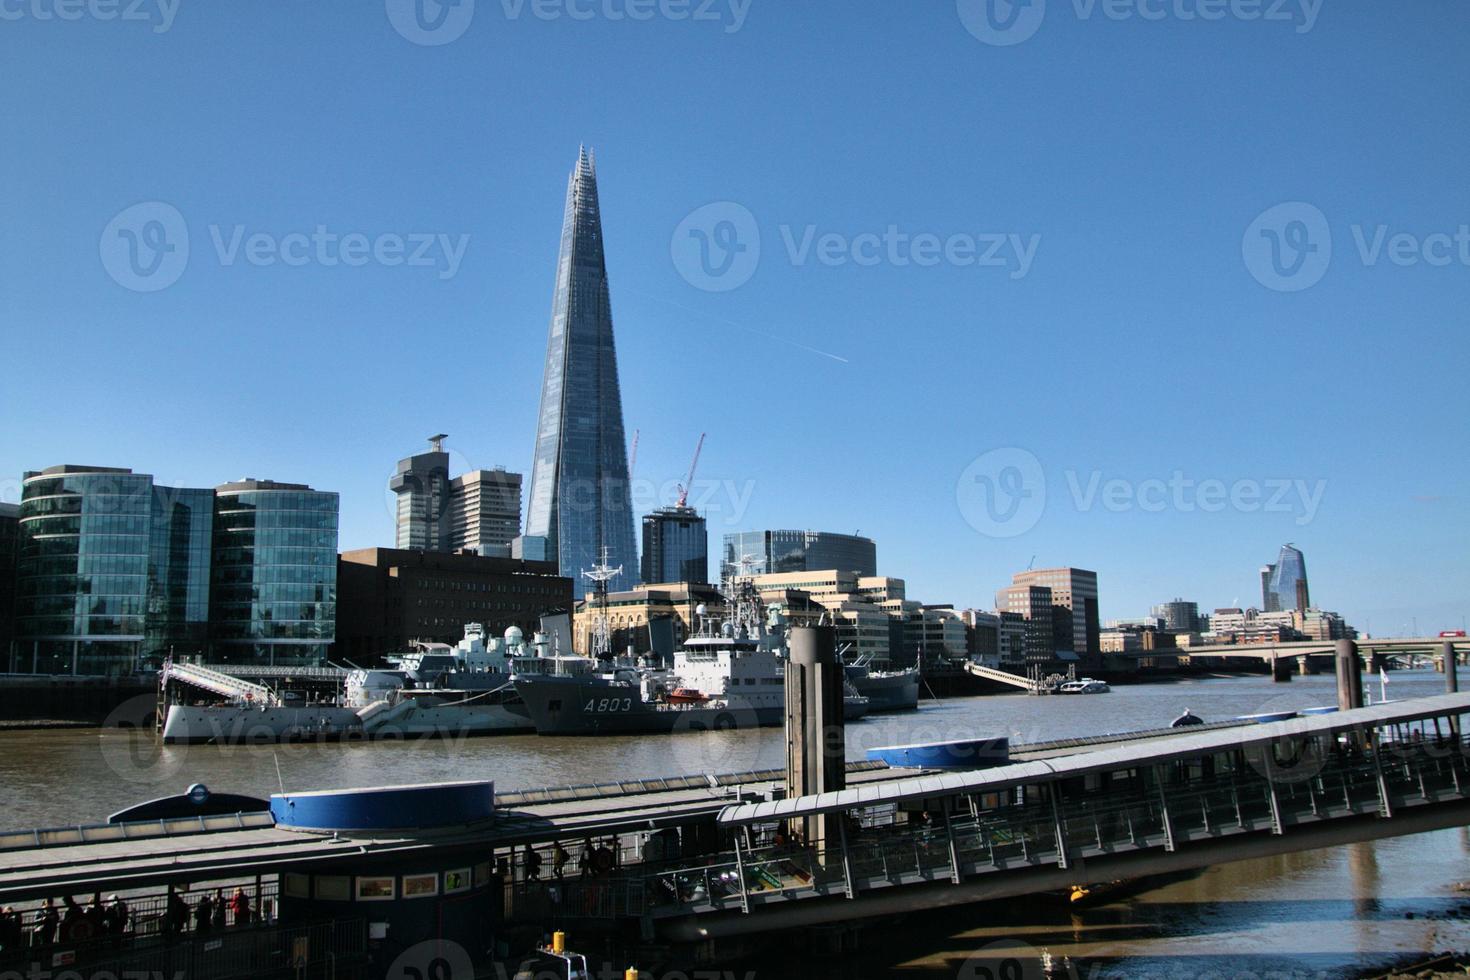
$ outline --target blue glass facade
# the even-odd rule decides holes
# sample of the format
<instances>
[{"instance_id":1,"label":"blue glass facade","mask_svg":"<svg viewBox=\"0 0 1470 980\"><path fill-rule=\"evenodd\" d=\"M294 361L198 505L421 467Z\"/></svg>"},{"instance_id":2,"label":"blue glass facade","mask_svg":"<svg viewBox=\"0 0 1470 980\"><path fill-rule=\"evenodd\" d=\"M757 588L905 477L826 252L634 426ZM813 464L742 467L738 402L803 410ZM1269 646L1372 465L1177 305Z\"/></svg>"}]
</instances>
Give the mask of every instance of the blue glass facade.
<instances>
[{"instance_id":1,"label":"blue glass facade","mask_svg":"<svg viewBox=\"0 0 1470 980\"><path fill-rule=\"evenodd\" d=\"M860 536L823 532L791 530L769 530L727 533L724 537L723 560L723 575L740 574L739 564L745 556L754 560L747 570L751 574L781 573L799 571L836 570L855 573L864 576L876 576L876 545L872 540Z\"/></svg>"},{"instance_id":2,"label":"blue glass facade","mask_svg":"<svg viewBox=\"0 0 1470 980\"><path fill-rule=\"evenodd\" d=\"M252 482L213 490L155 486L150 476L116 468L62 466L26 474L19 514L19 541L15 577L15 638L4 664L15 673L122 675L156 663L169 654L227 661L263 656L281 663L318 662L334 634L337 497L297 487L286 493L271 491L266 505L239 487L284 486ZM291 648L279 654L278 642Z\"/></svg>"},{"instance_id":3,"label":"blue glass facade","mask_svg":"<svg viewBox=\"0 0 1470 980\"><path fill-rule=\"evenodd\" d=\"M642 566L642 584L684 583L708 584L708 538L705 519L689 507L667 507L655 511L643 517Z\"/></svg>"},{"instance_id":4,"label":"blue glass facade","mask_svg":"<svg viewBox=\"0 0 1470 980\"><path fill-rule=\"evenodd\" d=\"M335 636L338 494L314 491L307 486L245 480L215 489L211 603L212 656L217 662L287 665L320 663Z\"/></svg>"},{"instance_id":5,"label":"blue glass facade","mask_svg":"<svg viewBox=\"0 0 1470 980\"><path fill-rule=\"evenodd\" d=\"M1311 605L1303 553L1290 544L1285 544L1281 550L1276 564L1267 567L1268 571L1263 577L1263 607L1266 612L1308 609Z\"/></svg>"},{"instance_id":6,"label":"blue glass facade","mask_svg":"<svg viewBox=\"0 0 1470 980\"><path fill-rule=\"evenodd\" d=\"M630 588L639 574L629 487L628 466L594 160L583 151L569 179L544 374L525 535L544 538L563 575L573 578L577 599L584 595L586 582L579 573L598 564L605 548L609 564L624 571L607 584L612 592Z\"/></svg>"}]
</instances>

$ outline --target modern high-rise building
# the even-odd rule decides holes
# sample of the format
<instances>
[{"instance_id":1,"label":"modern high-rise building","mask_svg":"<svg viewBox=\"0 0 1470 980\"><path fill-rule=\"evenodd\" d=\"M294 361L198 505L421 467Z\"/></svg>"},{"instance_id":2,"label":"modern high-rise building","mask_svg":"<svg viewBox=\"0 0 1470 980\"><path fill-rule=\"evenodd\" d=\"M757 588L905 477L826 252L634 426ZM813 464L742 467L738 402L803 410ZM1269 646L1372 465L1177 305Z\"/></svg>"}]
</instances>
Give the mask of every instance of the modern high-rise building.
<instances>
[{"instance_id":1,"label":"modern high-rise building","mask_svg":"<svg viewBox=\"0 0 1470 980\"><path fill-rule=\"evenodd\" d=\"M1294 545L1285 544L1276 559L1276 563L1266 568L1271 570L1269 576L1263 575L1264 588L1261 597L1261 605L1267 613L1282 613L1293 610L1306 610L1311 607L1311 594L1307 590L1307 560Z\"/></svg>"},{"instance_id":2,"label":"modern high-rise building","mask_svg":"<svg viewBox=\"0 0 1470 980\"><path fill-rule=\"evenodd\" d=\"M1100 619L1096 572L1075 568L1051 568L1022 571L1013 575L1013 585L1039 585L1048 587L1052 593L1054 603L1063 609L1056 614L1063 622L1054 625L1054 635L1060 649L1070 649L1081 657L1100 652Z\"/></svg>"},{"instance_id":3,"label":"modern high-rise building","mask_svg":"<svg viewBox=\"0 0 1470 980\"><path fill-rule=\"evenodd\" d=\"M1162 621L1162 628L1169 633L1192 632L1200 630L1200 620L1197 603L1177 598L1154 606L1151 611L1151 616Z\"/></svg>"},{"instance_id":4,"label":"modern high-rise building","mask_svg":"<svg viewBox=\"0 0 1470 980\"><path fill-rule=\"evenodd\" d=\"M251 480L214 489L155 486L151 476L122 468L64 465L25 474L19 516L20 548L16 571L16 628L7 668L18 673L123 675L170 654L211 660L313 665L321 661L333 631L338 497L299 486Z\"/></svg>"},{"instance_id":5,"label":"modern high-rise building","mask_svg":"<svg viewBox=\"0 0 1470 980\"><path fill-rule=\"evenodd\" d=\"M520 534L522 477L499 467L489 470L474 470L450 480L448 502L448 551L470 551L484 556L507 558L511 556L511 543Z\"/></svg>"},{"instance_id":6,"label":"modern high-rise building","mask_svg":"<svg viewBox=\"0 0 1470 980\"><path fill-rule=\"evenodd\" d=\"M998 612L1018 615L1026 621L1024 653L1026 661L1049 661L1057 659L1053 620L1054 615L1052 590L1047 586L1018 583L998 591L996 595L996 608Z\"/></svg>"},{"instance_id":7,"label":"modern high-rise building","mask_svg":"<svg viewBox=\"0 0 1470 980\"><path fill-rule=\"evenodd\" d=\"M316 491L308 486L248 478L215 488L210 601L211 656L217 662L260 665L311 665L323 662L335 637L338 523L339 501L337 493Z\"/></svg>"},{"instance_id":8,"label":"modern high-rise building","mask_svg":"<svg viewBox=\"0 0 1470 980\"><path fill-rule=\"evenodd\" d=\"M1297 610L1302 612L1311 606L1305 562L1302 552L1289 543L1282 546L1276 563L1262 568L1263 611L1272 612Z\"/></svg>"},{"instance_id":9,"label":"modern high-rise building","mask_svg":"<svg viewBox=\"0 0 1470 980\"><path fill-rule=\"evenodd\" d=\"M19 504L0 503L0 665L8 664L14 630L16 575L19 547Z\"/></svg>"},{"instance_id":10,"label":"modern high-rise building","mask_svg":"<svg viewBox=\"0 0 1470 980\"><path fill-rule=\"evenodd\" d=\"M876 576L876 545L871 539L854 535L815 531L785 530L766 530L724 534L722 575L741 574L775 574L800 571L834 570L853 573L859 576Z\"/></svg>"},{"instance_id":11,"label":"modern high-rise building","mask_svg":"<svg viewBox=\"0 0 1470 980\"><path fill-rule=\"evenodd\" d=\"M561 573L573 579L577 598L587 591L581 572L597 565L605 556L609 565L623 569L607 583L611 592L632 587L639 573L630 494L628 464L594 158L583 149L569 178L544 372L525 536L545 538L547 551L556 558Z\"/></svg>"},{"instance_id":12,"label":"modern high-rise building","mask_svg":"<svg viewBox=\"0 0 1470 980\"><path fill-rule=\"evenodd\" d=\"M642 518L642 582L649 585L671 583L708 584L708 536L705 518L688 506L671 506L656 509Z\"/></svg>"},{"instance_id":13,"label":"modern high-rise building","mask_svg":"<svg viewBox=\"0 0 1470 980\"><path fill-rule=\"evenodd\" d=\"M431 450L400 460L388 487L396 494L396 548L409 550L450 551L449 499L450 495L449 454L443 450L443 440L448 437L443 433L430 437Z\"/></svg>"}]
</instances>

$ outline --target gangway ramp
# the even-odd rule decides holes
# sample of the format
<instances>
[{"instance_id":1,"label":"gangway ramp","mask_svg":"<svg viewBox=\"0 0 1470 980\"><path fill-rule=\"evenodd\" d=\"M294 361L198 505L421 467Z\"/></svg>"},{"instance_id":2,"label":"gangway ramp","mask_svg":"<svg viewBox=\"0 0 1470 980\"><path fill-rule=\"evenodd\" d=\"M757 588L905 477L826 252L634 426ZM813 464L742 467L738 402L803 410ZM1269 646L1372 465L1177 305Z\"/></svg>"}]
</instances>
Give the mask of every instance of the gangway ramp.
<instances>
[{"instance_id":1,"label":"gangway ramp","mask_svg":"<svg viewBox=\"0 0 1470 980\"><path fill-rule=\"evenodd\" d=\"M1003 670L987 667L968 660L965 664L965 670L974 676L1019 688L1033 694L1043 693L1051 689L1032 679Z\"/></svg>"},{"instance_id":2,"label":"gangway ramp","mask_svg":"<svg viewBox=\"0 0 1470 980\"><path fill-rule=\"evenodd\" d=\"M221 696L266 705L275 705L279 702L274 692L266 686L247 681L215 669L199 665L179 662L167 662L160 672L160 684L165 685L172 679Z\"/></svg>"}]
</instances>

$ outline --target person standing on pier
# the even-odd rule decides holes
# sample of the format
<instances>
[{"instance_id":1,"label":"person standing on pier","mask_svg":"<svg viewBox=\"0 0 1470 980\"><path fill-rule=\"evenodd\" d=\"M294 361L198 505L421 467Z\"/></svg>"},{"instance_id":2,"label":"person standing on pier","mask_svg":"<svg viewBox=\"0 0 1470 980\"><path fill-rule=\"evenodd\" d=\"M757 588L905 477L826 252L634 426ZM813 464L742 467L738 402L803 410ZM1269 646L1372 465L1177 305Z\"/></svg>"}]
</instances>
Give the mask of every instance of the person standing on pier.
<instances>
[{"instance_id":1,"label":"person standing on pier","mask_svg":"<svg viewBox=\"0 0 1470 980\"><path fill-rule=\"evenodd\" d=\"M564 876L564 871L566 866L570 859L570 854L559 840L554 843L553 858L553 874L556 879L561 880Z\"/></svg>"},{"instance_id":2,"label":"person standing on pier","mask_svg":"<svg viewBox=\"0 0 1470 980\"><path fill-rule=\"evenodd\" d=\"M109 904L105 912L106 929L113 938L113 948L119 948L122 943L122 939L129 923L130 911L126 903L117 895L113 894L109 898Z\"/></svg>"},{"instance_id":3,"label":"person standing on pier","mask_svg":"<svg viewBox=\"0 0 1470 980\"><path fill-rule=\"evenodd\" d=\"M210 932L213 920L213 902L207 892L199 898L194 910L195 932L201 934Z\"/></svg>"},{"instance_id":4,"label":"person standing on pier","mask_svg":"<svg viewBox=\"0 0 1470 980\"><path fill-rule=\"evenodd\" d=\"M211 926L213 931L220 932L226 928L227 904L221 889L216 889L212 903L212 921Z\"/></svg>"},{"instance_id":5,"label":"person standing on pier","mask_svg":"<svg viewBox=\"0 0 1470 980\"><path fill-rule=\"evenodd\" d=\"M34 946L49 946L54 942L59 926L59 917L52 899L48 897L44 901L38 914L33 936Z\"/></svg>"},{"instance_id":6,"label":"person standing on pier","mask_svg":"<svg viewBox=\"0 0 1470 980\"><path fill-rule=\"evenodd\" d=\"M233 924L237 927L249 926L251 919L251 907L250 900L242 887L237 887L231 900L231 911L233 915Z\"/></svg>"}]
</instances>

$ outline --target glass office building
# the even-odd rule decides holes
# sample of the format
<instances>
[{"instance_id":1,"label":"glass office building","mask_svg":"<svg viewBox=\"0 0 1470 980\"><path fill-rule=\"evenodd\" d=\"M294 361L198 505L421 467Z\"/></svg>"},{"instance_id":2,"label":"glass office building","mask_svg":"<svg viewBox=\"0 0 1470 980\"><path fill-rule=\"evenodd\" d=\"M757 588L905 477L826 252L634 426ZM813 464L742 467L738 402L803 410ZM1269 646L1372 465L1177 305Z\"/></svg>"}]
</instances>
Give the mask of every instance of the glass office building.
<instances>
[{"instance_id":1,"label":"glass office building","mask_svg":"<svg viewBox=\"0 0 1470 980\"><path fill-rule=\"evenodd\" d=\"M708 537L705 519L692 508L673 506L658 509L642 518L642 584L686 583L708 584Z\"/></svg>"},{"instance_id":2,"label":"glass office building","mask_svg":"<svg viewBox=\"0 0 1470 980\"><path fill-rule=\"evenodd\" d=\"M214 500L213 490L154 486L152 495L148 592L143 655L151 659L167 655L200 656L207 652L209 637L210 578Z\"/></svg>"},{"instance_id":3,"label":"glass office building","mask_svg":"<svg viewBox=\"0 0 1470 980\"><path fill-rule=\"evenodd\" d=\"M211 606L212 659L219 662L276 665L316 664L323 661L335 635L338 495L301 485L246 479L215 488Z\"/></svg>"},{"instance_id":4,"label":"glass office building","mask_svg":"<svg viewBox=\"0 0 1470 980\"><path fill-rule=\"evenodd\" d=\"M1263 610L1267 612L1306 610L1311 606L1304 555L1290 543L1282 546L1277 563L1262 568L1263 600Z\"/></svg>"},{"instance_id":5,"label":"glass office building","mask_svg":"<svg viewBox=\"0 0 1470 980\"><path fill-rule=\"evenodd\" d=\"M876 576L876 545L870 538L827 532L790 530L769 530L731 533L724 535L722 577L734 574L768 574L798 571L837 570L864 576Z\"/></svg>"},{"instance_id":6,"label":"glass office building","mask_svg":"<svg viewBox=\"0 0 1470 980\"><path fill-rule=\"evenodd\" d=\"M580 573L600 563L605 548L608 564L623 571L607 583L611 592L631 588L639 573L629 486L629 475L594 160L584 149L569 179L541 396L525 536L546 539L548 553L557 561L561 574L573 579L576 599L585 595L587 582Z\"/></svg>"}]
</instances>

